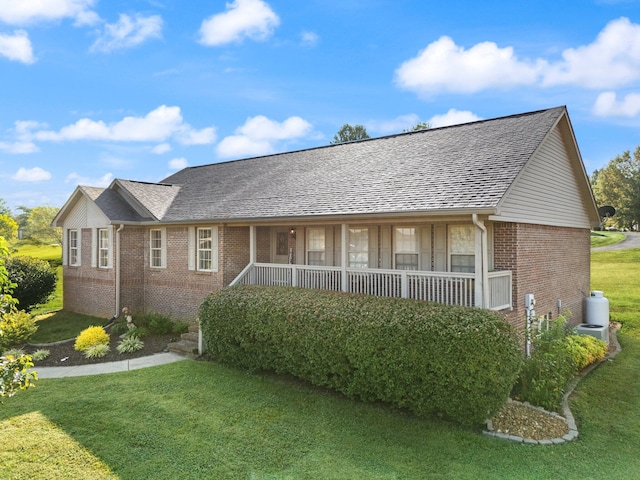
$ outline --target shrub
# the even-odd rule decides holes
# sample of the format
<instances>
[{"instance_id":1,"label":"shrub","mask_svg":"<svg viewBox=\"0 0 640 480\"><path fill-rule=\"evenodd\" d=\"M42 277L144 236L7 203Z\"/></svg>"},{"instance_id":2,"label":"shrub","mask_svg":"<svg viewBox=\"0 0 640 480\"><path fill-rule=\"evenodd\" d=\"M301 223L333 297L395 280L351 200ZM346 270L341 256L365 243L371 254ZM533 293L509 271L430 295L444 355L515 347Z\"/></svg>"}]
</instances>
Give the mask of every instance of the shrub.
<instances>
[{"instance_id":1,"label":"shrub","mask_svg":"<svg viewBox=\"0 0 640 480\"><path fill-rule=\"evenodd\" d=\"M144 343L138 338L132 336L128 336L121 340L117 346L117 350L120 354L125 353L129 353L134 352L140 350L144 347Z\"/></svg>"},{"instance_id":2,"label":"shrub","mask_svg":"<svg viewBox=\"0 0 640 480\"><path fill-rule=\"evenodd\" d=\"M129 330L126 321L119 321L115 323L114 323L112 327L111 328L111 333L115 335L119 335L126 334Z\"/></svg>"},{"instance_id":3,"label":"shrub","mask_svg":"<svg viewBox=\"0 0 640 480\"><path fill-rule=\"evenodd\" d=\"M570 335L565 338L565 345L572 359L577 371L581 370L591 364L604 358L607 352L607 346L604 341L589 335Z\"/></svg>"},{"instance_id":4,"label":"shrub","mask_svg":"<svg viewBox=\"0 0 640 480\"><path fill-rule=\"evenodd\" d=\"M81 332L76 339L74 346L75 350L83 352L92 346L100 344L108 345L110 341L110 337L102 326L90 326Z\"/></svg>"},{"instance_id":5,"label":"shrub","mask_svg":"<svg viewBox=\"0 0 640 480\"><path fill-rule=\"evenodd\" d=\"M125 335L128 338L135 338L140 339L145 337L148 333L148 329L144 327L137 327L132 329L128 329Z\"/></svg>"},{"instance_id":6,"label":"shrub","mask_svg":"<svg viewBox=\"0 0 640 480\"><path fill-rule=\"evenodd\" d=\"M146 315L145 316L145 322L148 327L149 331L155 334L166 334L171 332L173 323L170 317L156 313L151 313Z\"/></svg>"},{"instance_id":7,"label":"shrub","mask_svg":"<svg viewBox=\"0 0 640 480\"><path fill-rule=\"evenodd\" d=\"M13 297L19 301L19 308L30 311L39 304L45 303L49 297L55 290L57 278L55 269L51 267L47 261L27 256L19 256L5 258L5 265L11 280L17 284L12 293Z\"/></svg>"},{"instance_id":8,"label":"shrub","mask_svg":"<svg viewBox=\"0 0 640 480\"><path fill-rule=\"evenodd\" d=\"M7 356L20 357L26 354L26 352L21 348L12 348L3 352L3 356Z\"/></svg>"},{"instance_id":9,"label":"shrub","mask_svg":"<svg viewBox=\"0 0 640 480\"><path fill-rule=\"evenodd\" d=\"M571 330L566 328L566 319L563 315L552 322L548 331L541 332L539 336L533 340L533 351L530 357L526 359L512 393L513 397L550 410L557 410L569 383L578 371L590 364L603 358L606 353L606 343L591 336L581 335L574 335Z\"/></svg>"},{"instance_id":10,"label":"shrub","mask_svg":"<svg viewBox=\"0 0 640 480\"><path fill-rule=\"evenodd\" d=\"M291 288L250 286L226 288L209 296L200 307L199 318L207 350L212 357L223 362L255 370L268 370L293 375L366 401L382 401L408 409L421 416L435 414L466 424L480 423L504 404L517 375L522 357L515 331L506 321L493 312L477 309L445 306L410 300L346 294Z\"/></svg>"},{"instance_id":11,"label":"shrub","mask_svg":"<svg viewBox=\"0 0 640 480\"><path fill-rule=\"evenodd\" d=\"M35 386L33 382L37 379L37 373L29 370L33 365L31 357L27 354L19 357L7 356L0 357L0 397L6 396L11 397L19 390L23 390L29 387Z\"/></svg>"},{"instance_id":12,"label":"shrub","mask_svg":"<svg viewBox=\"0 0 640 480\"><path fill-rule=\"evenodd\" d=\"M49 357L50 353L50 351L46 349L39 349L32 353L32 359L35 361L40 361L45 359Z\"/></svg>"},{"instance_id":13,"label":"shrub","mask_svg":"<svg viewBox=\"0 0 640 480\"><path fill-rule=\"evenodd\" d=\"M175 321L172 325L172 333L179 335L188 332L189 326L189 324L183 321Z\"/></svg>"},{"instance_id":14,"label":"shrub","mask_svg":"<svg viewBox=\"0 0 640 480\"><path fill-rule=\"evenodd\" d=\"M102 358L106 356L110 350L109 345L101 343L97 344L94 344L90 346L83 351L84 356L89 359Z\"/></svg>"},{"instance_id":15,"label":"shrub","mask_svg":"<svg viewBox=\"0 0 640 480\"><path fill-rule=\"evenodd\" d=\"M36 332L38 328L34 320L29 314L24 311L14 310L0 315L0 351L8 347L15 346L27 342Z\"/></svg>"}]
</instances>

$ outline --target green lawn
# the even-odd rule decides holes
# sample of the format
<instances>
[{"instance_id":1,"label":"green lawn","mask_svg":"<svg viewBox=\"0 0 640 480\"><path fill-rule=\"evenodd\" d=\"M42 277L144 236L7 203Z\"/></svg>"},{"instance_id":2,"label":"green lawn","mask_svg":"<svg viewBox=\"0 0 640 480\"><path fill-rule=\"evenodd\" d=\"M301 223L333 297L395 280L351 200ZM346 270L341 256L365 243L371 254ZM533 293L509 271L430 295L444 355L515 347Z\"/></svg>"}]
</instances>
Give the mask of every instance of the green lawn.
<instances>
[{"instance_id":1,"label":"green lawn","mask_svg":"<svg viewBox=\"0 0 640 480\"><path fill-rule=\"evenodd\" d=\"M593 231L591 233L591 247L599 247L609 245L620 242L625 238L625 234L621 232L594 231Z\"/></svg>"},{"instance_id":2,"label":"green lawn","mask_svg":"<svg viewBox=\"0 0 640 480\"><path fill-rule=\"evenodd\" d=\"M78 479L391 479L612 479L634 479L640 476L640 458L637 447L640 436L640 304L640 280L636 280L640 250L593 253L593 289L602 289L610 300L613 319L624 322L623 332L619 336L624 349L615 359L600 366L580 383L570 401L581 434L575 442L553 446L531 446L500 441L435 419L422 420L381 405L363 404L283 377L247 373L211 363L188 361L120 374L37 381L37 387L5 400L0 409L0 432L4 432L0 448L0 478L25 479L71 478Z\"/></svg>"},{"instance_id":3,"label":"green lawn","mask_svg":"<svg viewBox=\"0 0 640 480\"><path fill-rule=\"evenodd\" d=\"M35 317L38 328L37 332L31 337L30 343L49 343L74 338L83 330L90 326L104 326L108 324L108 319L79 314L66 311L61 310L39 315Z\"/></svg>"}]
</instances>

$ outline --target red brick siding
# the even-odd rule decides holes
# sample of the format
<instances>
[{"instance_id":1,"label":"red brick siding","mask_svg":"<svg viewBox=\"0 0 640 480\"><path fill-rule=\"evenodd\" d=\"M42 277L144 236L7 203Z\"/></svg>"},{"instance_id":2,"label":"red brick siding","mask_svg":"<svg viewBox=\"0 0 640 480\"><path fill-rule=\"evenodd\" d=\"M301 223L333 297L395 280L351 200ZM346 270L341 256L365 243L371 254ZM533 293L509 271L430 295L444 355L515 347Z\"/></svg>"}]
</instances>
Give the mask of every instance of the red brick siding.
<instances>
[{"instance_id":1,"label":"red brick siding","mask_svg":"<svg viewBox=\"0 0 640 480\"><path fill-rule=\"evenodd\" d=\"M115 313L115 268L99 268L91 266L92 251L91 238L91 228L85 228L79 231L81 248L81 266L63 266L64 288L63 309L110 319Z\"/></svg>"},{"instance_id":2,"label":"red brick siding","mask_svg":"<svg viewBox=\"0 0 640 480\"><path fill-rule=\"evenodd\" d=\"M546 315L551 313L553 318L568 310L571 314L570 323L579 323L583 321L583 309L584 299L589 295L590 277L590 233L588 229L583 229L497 222L494 226L494 265L496 270L511 270L513 277L513 311L506 314L508 318L518 329L525 330L524 294L533 293L536 300L535 310L537 315ZM557 304L559 299L561 303L560 313Z\"/></svg>"}]
</instances>

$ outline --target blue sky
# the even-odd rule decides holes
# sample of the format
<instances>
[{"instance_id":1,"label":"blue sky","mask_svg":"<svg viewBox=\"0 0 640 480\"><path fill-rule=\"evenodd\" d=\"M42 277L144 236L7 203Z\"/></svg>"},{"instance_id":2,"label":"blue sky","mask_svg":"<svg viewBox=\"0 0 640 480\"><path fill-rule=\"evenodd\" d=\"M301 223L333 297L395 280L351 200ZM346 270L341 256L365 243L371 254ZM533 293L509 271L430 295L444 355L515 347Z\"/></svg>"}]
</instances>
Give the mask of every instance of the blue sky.
<instances>
[{"instance_id":1,"label":"blue sky","mask_svg":"<svg viewBox=\"0 0 640 480\"><path fill-rule=\"evenodd\" d=\"M172 0L0 0L0 195L14 211L19 206L62 205L77 185L106 186L115 178L156 182L184 167L326 145L344 123L363 124L372 137L398 133L421 120L439 126L567 105L588 174L620 153L640 146L640 0L469 1L285 0L182 1Z\"/></svg>"}]
</instances>

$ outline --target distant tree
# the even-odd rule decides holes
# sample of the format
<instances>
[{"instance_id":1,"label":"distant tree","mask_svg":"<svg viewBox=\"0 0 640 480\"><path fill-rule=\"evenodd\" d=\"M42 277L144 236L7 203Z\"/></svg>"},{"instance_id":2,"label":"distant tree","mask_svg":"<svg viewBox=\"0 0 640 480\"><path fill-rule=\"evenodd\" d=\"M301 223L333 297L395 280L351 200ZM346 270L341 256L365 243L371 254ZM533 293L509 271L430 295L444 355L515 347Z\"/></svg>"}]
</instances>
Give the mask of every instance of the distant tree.
<instances>
[{"instance_id":1,"label":"distant tree","mask_svg":"<svg viewBox=\"0 0 640 480\"><path fill-rule=\"evenodd\" d=\"M427 122L418 121L412 128L403 130L403 133L415 131L425 130L433 127Z\"/></svg>"},{"instance_id":2,"label":"distant tree","mask_svg":"<svg viewBox=\"0 0 640 480\"><path fill-rule=\"evenodd\" d=\"M32 209L25 206L18 206L16 209L22 213L17 214L14 218L18 224L19 228L26 229L29 215Z\"/></svg>"},{"instance_id":3,"label":"distant tree","mask_svg":"<svg viewBox=\"0 0 640 480\"><path fill-rule=\"evenodd\" d=\"M11 210L6 203L4 199L0 198L0 215L4 214L5 215L11 216L12 214Z\"/></svg>"},{"instance_id":4,"label":"distant tree","mask_svg":"<svg viewBox=\"0 0 640 480\"><path fill-rule=\"evenodd\" d=\"M628 150L612 159L606 166L599 170L594 171L590 180L598 206L611 205L616 209L616 213L612 220L619 228L631 228L640 222L640 145L632 156Z\"/></svg>"},{"instance_id":5,"label":"distant tree","mask_svg":"<svg viewBox=\"0 0 640 480\"><path fill-rule=\"evenodd\" d=\"M62 245L62 233L60 228L52 227L51 224L59 210L58 208L45 206L30 208L26 224L25 233L25 238L40 244L46 244L57 243Z\"/></svg>"},{"instance_id":6,"label":"distant tree","mask_svg":"<svg viewBox=\"0 0 640 480\"><path fill-rule=\"evenodd\" d=\"M371 138L370 137L367 132L365 127L362 125L357 125L353 126L349 124L344 124L335 136L331 144L337 144L360 140Z\"/></svg>"},{"instance_id":7,"label":"distant tree","mask_svg":"<svg viewBox=\"0 0 640 480\"><path fill-rule=\"evenodd\" d=\"M11 241L15 240L17 237L18 229L18 225L15 221L11 216L6 214L0 213L0 236L3 236L6 240Z\"/></svg>"}]
</instances>

